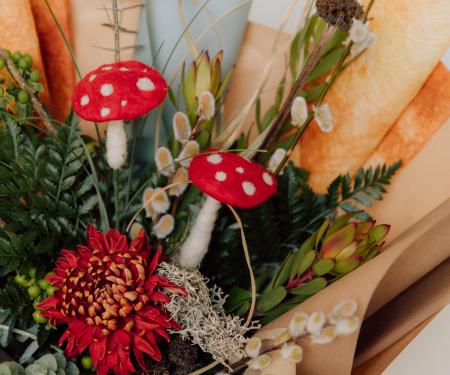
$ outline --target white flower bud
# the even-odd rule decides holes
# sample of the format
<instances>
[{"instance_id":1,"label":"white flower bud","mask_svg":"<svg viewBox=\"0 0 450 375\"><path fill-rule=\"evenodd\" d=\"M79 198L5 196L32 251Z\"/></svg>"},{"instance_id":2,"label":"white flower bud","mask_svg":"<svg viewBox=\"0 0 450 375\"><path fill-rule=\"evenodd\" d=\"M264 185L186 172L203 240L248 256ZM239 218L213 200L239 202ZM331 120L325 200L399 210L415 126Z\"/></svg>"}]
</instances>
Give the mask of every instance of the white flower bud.
<instances>
[{"instance_id":1,"label":"white flower bud","mask_svg":"<svg viewBox=\"0 0 450 375\"><path fill-rule=\"evenodd\" d=\"M306 328L308 320L308 315L305 313L296 313L292 319L290 323L288 328L290 333L292 337L296 338L305 334L306 332Z\"/></svg>"},{"instance_id":2,"label":"white flower bud","mask_svg":"<svg viewBox=\"0 0 450 375\"><path fill-rule=\"evenodd\" d=\"M179 168L178 168L173 178L172 183L177 185L173 186L169 191L170 195L178 197L182 195L186 189L188 185L189 177L188 172L185 168L181 167Z\"/></svg>"},{"instance_id":3,"label":"white flower bud","mask_svg":"<svg viewBox=\"0 0 450 375\"><path fill-rule=\"evenodd\" d=\"M369 26L368 22L364 22L364 21L356 19L354 19L351 27L349 31L349 36L352 42L357 43L363 42L367 37L369 33L368 26Z\"/></svg>"},{"instance_id":4,"label":"white flower bud","mask_svg":"<svg viewBox=\"0 0 450 375\"><path fill-rule=\"evenodd\" d=\"M112 169L118 169L125 163L127 155L127 140L126 133L124 127L123 121L110 121L107 131L106 142L106 156L108 164Z\"/></svg>"},{"instance_id":5,"label":"white flower bud","mask_svg":"<svg viewBox=\"0 0 450 375\"><path fill-rule=\"evenodd\" d=\"M280 350L282 357L296 364L300 363L303 359L303 350L300 346L293 344L289 345L285 344Z\"/></svg>"},{"instance_id":6,"label":"white flower bud","mask_svg":"<svg viewBox=\"0 0 450 375\"><path fill-rule=\"evenodd\" d=\"M319 333L322 329L324 326L326 322L326 317L324 313L322 312L314 312L309 316L307 324L307 332L311 333L312 334Z\"/></svg>"},{"instance_id":7,"label":"white flower bud","mask_svg":"<svg viewBox=\"0 0 450 375\"><path fill-rule=\"evenodd\" d=\"M212 93L208 91L204 91L199 95L198 100L198 108L197 113L200 118L200 120L209 120L214 116L215 112L215 99Z\"/></svg>"},{"instance_id":8,"label":"white flower bud","mask_svg":"<svg viewBox=\"0 0 450 375\"><path fill-rule=\"evenodd\" d=\"M359 329L360 325L360 320L358 316L352 316L354 317L346 318L342 319L337 322L336 327L336 331L338 335L349 335L355 332Z\"/></svg>"},{"instance_id":9,"label":"white flower bud","mask_svg":"<svg viewBox=\"0 0 450 375\"><path fill-rule=\"evenodd\" d=\"M272 359L269 354L264 354L252 360L248 363L249 368L253 370L263 370L267 368L271 365L272 361Z\"/></svg>"},{"instance_id":10,"label":"white flower bud","mask_svg":"<svg viewBox=\"0 0 450 375\"><path fill-rule=\"evenodd\" d=\"M272 172L272 173L275 172L278 167L283 160L287 153L285 149L281 148L277 148L272 155L269 161L268 166L268 170Z\"/></svg>"},{"instance_id":11,"label":"white flower bud","mask_svg":"<svg viewBox=\"0 0 450 375\"><path fill-rule=\"evenodd\" d=\"M375 35L368 30L369 23L354 18L352 26L349 32L349 38L344 42L347 46L351 41L353 44L350 52L353 57L356 56L372 45L376 40Z\"/></svg>"},{"instance_id":12,"label":"white flower bud","mask_svg":"<svg viewBox=\"0 0 450 375\"><path fill-rule=\"evenodd\" d=\"M166 238L169 234L171 234L174 228L175 221L173 216L169 214L164 214L159 220L157 224L153 226L153 232L158 239L162 239Z\"/></svg>"},{"instance_id":13,"label":"white flower bud","mask_svg":"<svg viewBox=\"0 0 450 375\"><path fill-rule=\"evenodd\" d=\"M308 117L308 109L307 104L305 98L301 96L297 96L294 100L291 107L291 114L292 124L296 126L300 126L304 124Z\"/></svg>"},{"instance_id":14,"label":"white flower bud","mask_svg":"<svg viewBox=\"0 0 450 375\"><path fill-rule=\"evenodd\" d=\"M145 189L143 193L143 199L142 197L143 202L143 206L145 210L146 214L146 217L152 217L154 214L154 212L151 206L151 196L153 195L154 189L150 187L149 187Z\"/></svg>"},{"instance_id":15,"label":"white flower bud","mask_svg":"<svg viewBox=\"0 0 450 375\"><path fill-rule=\"evenodd\" d=\"M175 171L175 167L173 158L171 153L169 149L165 147L159 147L155 154L155 162L158 170L162 175L167 176L171 176Z\"/></svg>"},{"instance_id":16,"label":"white flower bud","mask_svg":"<svg viewBox=\"0 0 450 375\"><path fill-rule=\"evenodd\" d=\"M156 212L159 213L166 213L170 206L170 201L168 197L166 192L160 188L158 188L154 190L152 199L150 201L151 208Z\"/></svg>"},{"instance_id":17,"label":"white flower bud","mask_svg":"<svg viewBox=\"0 0 450 375\"><path fill-rule=\"evenodd\" d=\"M190 138L192 131L189 121L189 120L186 114L180 111L176 112L173 118L172 122L174 135L176 140L180 142L186 142Z\"/></svg>"},{"instance_id":18,"label":"white flower bud","mask_svg":"<svg viewBox=\"0 0 450 375\"><path fill-rule=\"evenodd\" d=\"M192 140L192 141L187 142L183 148L177 159L182 166L186 168L188 168L192 160L192 158L198 155L200 151L200 147L199 145L196 141Z\"/></svg>"},{"instance_id":19,"label":"white flower bud","mask_svg":"<svg viewBox=\"0 0 450 375\"><path fill-rule=\"evenodd\" d=\"M321 130L326 133L330 133L333 129L334 124L332 115L328 105L323 105L319 107L314 106L313 109L316 121Z\"/></svg>"},{"instance_id":20,"label":"white flower bud","mask_svg":"<svg viewBox=\"0 0 450 375\"><path fill-rule=\"evenodd\" d=\"M134 223L133 223L130 229L130 238L133 240L138 237L141 232L144 228L142 225L142 224L136 222Z\"/></svg>"},{"instance_id":21,"label":"white flower bud","mask_svg":"<svg viewBox=\"0 0 450 375\"><path fill-rule=\"evenodd\" d=\"M250 338L246 345L245 350L246 355L251 358L255 358L259 356L261 350L262 344L261 338L253 336L255 337Z\"/></svg>"},{"instance_id":22,"label":"white flower bud","mask_svg":"<svg viewBox=\"0 0 450 375\"><path fill-rule=\"evenodd\" d=\"M341 302L334 307L330 313L329 318L330 322L334 324L340 320L344 318L349 318L355 315L355 314L357 310L357 303L355 300L349 299L350 300L345 300Z\"/></svg>"},{"instance_id":23,"label":"white flower bud","mask_svg":"<svg viewBox=\"0 0 450 375\"><path fill-rule=\"evenodd\" d=\"M319 332L315 333L311 335L311 340L314 344L318 344L322 345L324 344L328 344L334 341L337 335L336 329L337 328L333 326L329 326L324 328Z\"/></svg>"}]
</instances>

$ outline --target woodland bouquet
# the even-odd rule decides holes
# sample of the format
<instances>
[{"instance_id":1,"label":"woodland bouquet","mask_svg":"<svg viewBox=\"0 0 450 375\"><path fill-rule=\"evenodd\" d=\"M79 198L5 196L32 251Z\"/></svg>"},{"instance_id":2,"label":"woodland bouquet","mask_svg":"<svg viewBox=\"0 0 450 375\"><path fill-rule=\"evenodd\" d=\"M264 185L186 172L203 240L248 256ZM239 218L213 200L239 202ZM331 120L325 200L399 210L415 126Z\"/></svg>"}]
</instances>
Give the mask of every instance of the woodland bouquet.
<instances>
[{"instance_id":1,"label":"woodland bouquet","mask_svg":"<svg viewBox=\"0 0 450 375\"><path fill-rule=\"evenodd\" d=\"M0 343L8 357L0 366L0 374L160 374L237 373L241 371L261 371L271 365L273 352L294 363L303 361L301 339L324 345L356 331L360 324L356 301L348 299L335 306L331 312L296 313L289 326L271 341L252 336L256 331L380 254L390 225L378 224L365 210L375 200L380 200L401 162L360 169L353 175L342 169L324 191L318 192L308 183L309 172L289 160L308 127L330 135L334 130L334 115L327 103L327 95L340 75L377 42L368 27L373 0L363 7L355 0L319 0L308 3L303 22L291 42L287 70L277 88L274 103L264 112L258 95L254 98L255 122L252 133L243 128L242 115L224 121L223 106L234 71L222 70L223 51L211 56L208 51L200 52L192 62L182 62L179 86L171 86L164 74L140 61L121 61L121 10L113 0L107 11L115 43L115 60L81 76L71 95L71 108L61 122L44 100L45 83L33 57L26 51L10 51L0 46L0 235ZM163 103L174 111L167 139L160 138L150 166L137 162L136 145L145 125L160 129ZM64 37L64 29L49 1L45 8ZM80 133L81 119L96 130L95 139ZM99 123L107 124L106 138L101 135ZM64 38L69 54L74 55L68 39Z\"/></svg>"}]
</instances>

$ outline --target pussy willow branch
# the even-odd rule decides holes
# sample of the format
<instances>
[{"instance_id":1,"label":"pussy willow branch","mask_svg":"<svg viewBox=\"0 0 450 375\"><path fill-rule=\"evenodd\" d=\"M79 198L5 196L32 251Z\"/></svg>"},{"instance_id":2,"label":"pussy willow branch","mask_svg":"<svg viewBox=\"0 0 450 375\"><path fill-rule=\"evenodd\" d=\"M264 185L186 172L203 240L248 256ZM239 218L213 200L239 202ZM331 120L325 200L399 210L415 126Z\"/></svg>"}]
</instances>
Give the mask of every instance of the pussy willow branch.
<instances>
[{"instance_id":1,"label":"pussy willow branch","mask_svg":"<svg viewBox=\"0 0 450 375\"><path fill-rule=\"evenodd\" d=\"M120 35L119 12L118 7L117 0L112 0L113 24L114 42L115 62L120 61ZM120 222L119 209L119 172L116 168L113 171L113 188L114 194L115 228L119 229Z\"/></svg>"},{"instance_id":2,"label":"pussy willow branch","mask_svg":"<svg viewBox=\"0 0 450 375\"><path fill-rule=\"evenodd\" d=\"M353 43L354 42L350 41L346 48L344 53L341 57L334 69L331 75L323 89L315 105L320 106L323 102L327 94L337 78L343 69L346 60L350 53ZM286 154L278 166L275 172L275 175L278 175L281 171L295 148L304 132L309 125L312 121L314 117L312 113L310 112L307 119L297 132L293 141ZM368 5L365 12L364 17L365 23L368 19L368 16L371 9L375 1L376 0L371 0Z\"/></svg>"},{"instance_id":3,"label":"pussy willow branch","mask_svg":"<svg viewBox=\"0 0 450 375\"><path fill-rule=\"evenodd\" d=\"M304 87L309 76L318 63L321 57L323 49L330 40L336 30L335 26L327 26L319 41L316 45L299 75L282 107L273 122L272 128L260 148L267 149L277 140L279 133L283 125L289 120L292 104L295 98Z\"/></svg>"},{"instance_id":4,"label":"pussy willow branch","mask_svg":"<svg viewBox=\"0 0 450 375\"><path fill-rule=\"evenodd\" d=\"M120 61L120 34L119 13L117 1L118 0L112 0L113 23L114 41L115 60L116 62Z\"/></svg>"},{"instance_id":5,"label":"pussy willow branch","mask_svg":"<svg viewBox=\"0 0 450 375\"><path fill-rule=\"evenodd\" d=\"M31 102L36 112L42 120L47 130L52 136L56 136L56 132L48 115L39 101L34 94L33 90L28 86L25 80L21 74L16 67L13 61L9 57L3 48L0 47L0 57L3 58L12 77L17 82L21 89L25 90L29 94Z\"/></svg>"}]
</instances>

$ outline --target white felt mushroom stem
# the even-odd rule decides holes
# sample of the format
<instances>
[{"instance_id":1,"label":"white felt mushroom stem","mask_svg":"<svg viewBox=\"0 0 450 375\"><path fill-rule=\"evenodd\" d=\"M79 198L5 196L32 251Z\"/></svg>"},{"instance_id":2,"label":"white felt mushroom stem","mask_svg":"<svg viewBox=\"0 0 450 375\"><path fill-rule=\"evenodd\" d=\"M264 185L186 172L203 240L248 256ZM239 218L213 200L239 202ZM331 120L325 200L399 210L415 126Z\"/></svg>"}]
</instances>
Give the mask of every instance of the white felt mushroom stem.
<instances>
[{"instance_id":1,"label":"white felt mushroom stem","mask_svg":"<svg viewBox=\"0 0 450 375\"><path fill-rule=\"evenodd\" d=\"M220 202L209 196L208 195L206 200L198 215L196 220L187 239L181 247L178 257L178 262L180 266L190 269L193 269L199 266L207 251L216 219L221 206Z\"/></svg>"},{"instance_id":2,"label":"white felt mushroom stem","mask_svg":"<svg viewBox=\"0 0 450 375\"><path fill-rule=\"evenodd\" d=\"M106 137L106 154L108 165L114 170L118 169L125 163L127 155L127 138L125 130L123 121L111 121L108 126Z\"/></svg>"}]
</instances>

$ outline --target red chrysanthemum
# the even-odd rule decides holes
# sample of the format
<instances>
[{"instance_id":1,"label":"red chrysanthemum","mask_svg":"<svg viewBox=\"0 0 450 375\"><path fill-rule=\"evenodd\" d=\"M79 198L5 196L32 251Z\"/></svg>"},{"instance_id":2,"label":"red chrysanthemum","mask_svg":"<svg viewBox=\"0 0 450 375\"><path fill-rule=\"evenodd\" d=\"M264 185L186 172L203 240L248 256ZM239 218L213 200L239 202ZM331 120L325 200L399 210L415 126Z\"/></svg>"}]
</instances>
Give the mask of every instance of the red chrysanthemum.
<instances>
[{"instance_id":1,"label":"red chrysanthemum","mask_svg":"<svg viewBox=\"0 0 450 375\"><path fill-rule=\"evenodd\" d=\"M152 253L144 232L128 244L125 236L116 230L109 230L106 235L89 226L87 230L87 246L77 246L76 251L62 250L62 257L57 260L54 275L46 277L53 285L59 288L53 295L42 302L39 307L52 324L56 325L68 323L68 327L60 340L60 345L67 341L65 352L70 358L79 355L88 347L98 374L106 375L111 368L115 374L126 375L135 370L130 357L131 351L141 367L145 369L144 352L157 362L162 358L157 344L161 339L170 340L167 330L180 328L164 310L164 305L171 300L163 291L185 295L185 291L165 278L154 273L160 261L161 255L161 247Z\"/></svg>"}]
</instances>

